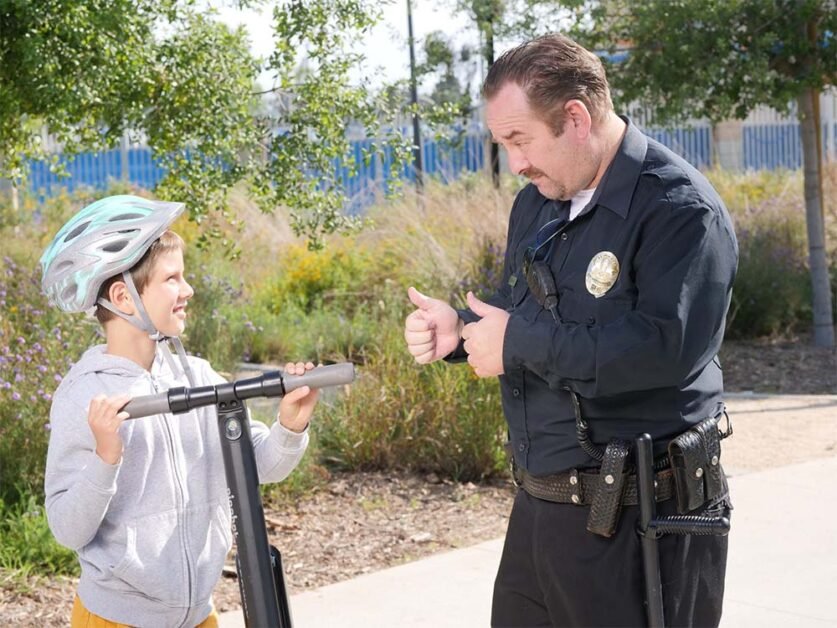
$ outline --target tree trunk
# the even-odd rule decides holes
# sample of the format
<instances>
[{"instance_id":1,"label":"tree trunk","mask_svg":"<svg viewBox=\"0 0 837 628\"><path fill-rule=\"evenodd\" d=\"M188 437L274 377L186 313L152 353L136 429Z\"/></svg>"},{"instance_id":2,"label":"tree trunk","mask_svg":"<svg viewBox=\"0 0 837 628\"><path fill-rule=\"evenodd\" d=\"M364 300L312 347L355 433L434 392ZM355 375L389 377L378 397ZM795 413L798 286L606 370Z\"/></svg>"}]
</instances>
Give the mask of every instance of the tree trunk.
<instances>
[{"instance_id":1,"label":"tree trunk","mask_svg":"<svg viewBox=\"0 0 837 628\"><path fill-rule=\"evenodd\" d=\"M499 189L500 183L499 152L499 146L496 142L490 141L490 168L494 187ZM493 21L488 23L485 29L486 40L485 53L485 57L487 64L487 69L491 67L494 61L494 39L493 28L494 24Z\"/></svg>"},{"instance_id":2,"label":"tree trunk","mask_svg":"<svg viewBox=\"0 0 837 628\"><path fill-rule=\"evenodd\" d=\"M818 93L811 89L805 89L798 99L800 130L803 152L804 189L809 256L813 301L813 342L818 347L834 347L834 326L832 312L832 298L827 257L825 245L825 233L822 206L822 175L818 136L820 132L818 116L816 115L814 98L818 98Z\"/></svg>"}]
</instances>

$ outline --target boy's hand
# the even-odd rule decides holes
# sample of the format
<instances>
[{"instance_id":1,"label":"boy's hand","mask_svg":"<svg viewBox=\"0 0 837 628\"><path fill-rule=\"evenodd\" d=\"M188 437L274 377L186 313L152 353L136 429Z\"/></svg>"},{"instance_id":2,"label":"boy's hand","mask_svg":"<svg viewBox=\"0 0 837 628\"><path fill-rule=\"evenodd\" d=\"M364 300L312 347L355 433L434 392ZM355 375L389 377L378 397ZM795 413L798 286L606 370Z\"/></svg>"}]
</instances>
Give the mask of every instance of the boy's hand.
<instances>
[{"instance_id":1,"label":"boy's hand","mask_svg":"<svg viewBox=\"0 0 837 628\"><path fill-rule=\"evenodd\" d=\"M123 450L123 443L119 432L119 428L125 419L129 418L129 413L121 410L132 398L128 395L117 395L109 398L102 394L91 399L88 411L88 423L96 441L96 453L107 464L115 464L120 460Z\"/></svg>"},{"instance_id":2,"label":"boy's hand","mask_svg":"<svg viewBox=\"0 0 837 628\"><path fill-rule=\"evenodd\" d=\"M283 397L279 406L279 421L282 426L294 432L303 432L308 425L318 398L318 390L313 390L308 386L303 386L292 391ZM292 375L301 375L315 367L311 361L306 363L299 362L295 363L287 363L283 372Z\"/></svg>"}]
</instances>

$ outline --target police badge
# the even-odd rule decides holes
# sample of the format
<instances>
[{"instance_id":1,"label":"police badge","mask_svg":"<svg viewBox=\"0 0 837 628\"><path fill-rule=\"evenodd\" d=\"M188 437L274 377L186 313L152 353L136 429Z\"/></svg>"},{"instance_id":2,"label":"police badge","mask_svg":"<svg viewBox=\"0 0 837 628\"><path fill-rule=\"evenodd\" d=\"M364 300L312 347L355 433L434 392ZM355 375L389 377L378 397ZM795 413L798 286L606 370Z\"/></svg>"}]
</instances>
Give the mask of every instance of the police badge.
<instances>
[{"instance_id":1,"label":"police badge","mask_svg":"<svg viewBox=\"0 0 837 628\"><path fill-rule=\"evenodd\" d=\"M597 298L602 297L615 283L618 277L620 268L618 260L614 254L608 251L603 251L598 253L591 259L586 272L585 282L588 292Z\"/></svg>"}]
</instances>

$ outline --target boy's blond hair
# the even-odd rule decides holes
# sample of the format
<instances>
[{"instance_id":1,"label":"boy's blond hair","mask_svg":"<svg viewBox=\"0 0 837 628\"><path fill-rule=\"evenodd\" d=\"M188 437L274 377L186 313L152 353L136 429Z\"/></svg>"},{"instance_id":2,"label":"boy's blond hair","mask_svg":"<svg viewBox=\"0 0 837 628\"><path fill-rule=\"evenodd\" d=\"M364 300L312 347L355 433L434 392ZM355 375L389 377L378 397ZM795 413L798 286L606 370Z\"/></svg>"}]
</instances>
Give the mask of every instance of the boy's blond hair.
<instances>
[{"instance_id":1,"label":"boy's blond hair","mask_svg":"<svg viewBox=\"0 0 837 628\"><path fill-rule=\"evenodd\" d=\"M171 230L166 230L151 246L142 257L130 270L137 292L141 295L145 287L148 283L157 261L162 254L178 250L185 253L185 243L179 235ZM95 316L102 326L107 322L114 319L116 315L104 307L96 306ZM121 273L110 278L104 282L99 292L99 298L108 299L109 288L117 281L124 281Z\"/></svg>"}]
</instances>

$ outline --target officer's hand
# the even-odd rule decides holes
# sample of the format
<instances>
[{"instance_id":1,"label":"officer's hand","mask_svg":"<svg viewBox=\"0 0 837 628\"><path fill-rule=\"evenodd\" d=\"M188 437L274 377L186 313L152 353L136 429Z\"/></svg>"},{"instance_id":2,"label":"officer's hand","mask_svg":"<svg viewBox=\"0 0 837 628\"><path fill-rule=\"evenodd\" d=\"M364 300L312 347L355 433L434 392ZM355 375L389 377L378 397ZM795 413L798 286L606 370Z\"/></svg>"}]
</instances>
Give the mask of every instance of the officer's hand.
<instances>
[{"instance_id":1,"label":"officer's hand","mask_svg":"<svg viewBox=\"0 0 837 628\"><path fill-rule=\"evenodd\" d=\"M312 415L318 399L318 389L312 389L308 386L302 386L283 396L279 406L279 412L278 419L282 426L294 432L303 432L307 427ZM314 368L314 364L310 362L304 363L300 362L294 363L290 362L285 365L284 373L291 375L301 375Z\"/></svg>"},{"instance_id":2,"label":"officer's hand","mask_svg":"<svg viewBox=\"0 0 837 628\"><path fill-rule=\"evenodd\" d=\"M462 322L455 310L448 304L443 301L425 296L411 286L408 290L408 295L411 301L418 309L409 315L405 322L405 338L409 352L413 355L417 363L426 364L442 358L451 353L459 345Z\"/></svg>"},{"instance_id":3,"label":"officer's hand","mask_svg":"<svg viewBox=\"0 0 837 628\"><path fill-rule=\"evenodd\" d=\"M121 459L123 451L123 442L120 435L119 429L125 419L129 418L129 413L121 409L132 399L129 395L121 395L110 397L100 394L93 398L90 402L88 410L88 423L96 441L96 454L105 462L112 465L117 463Z\"/></svg>"},{"instance_id":4,"label":"officer's hand","mask_svg":"<svg viewBox=\"0 0 837 628\"><path fill-rule=\"evenodd\" d=\"M476 314L482 317L480 321L464 325L461 338L465 339L464 348L468 355L468 362L478 377L490 377L504 374L503 357L504 338L509 315L505 310L486 304L475 297L472 292L468 292L467 301L469 308Z\"/></svg>"}]
</instances>

